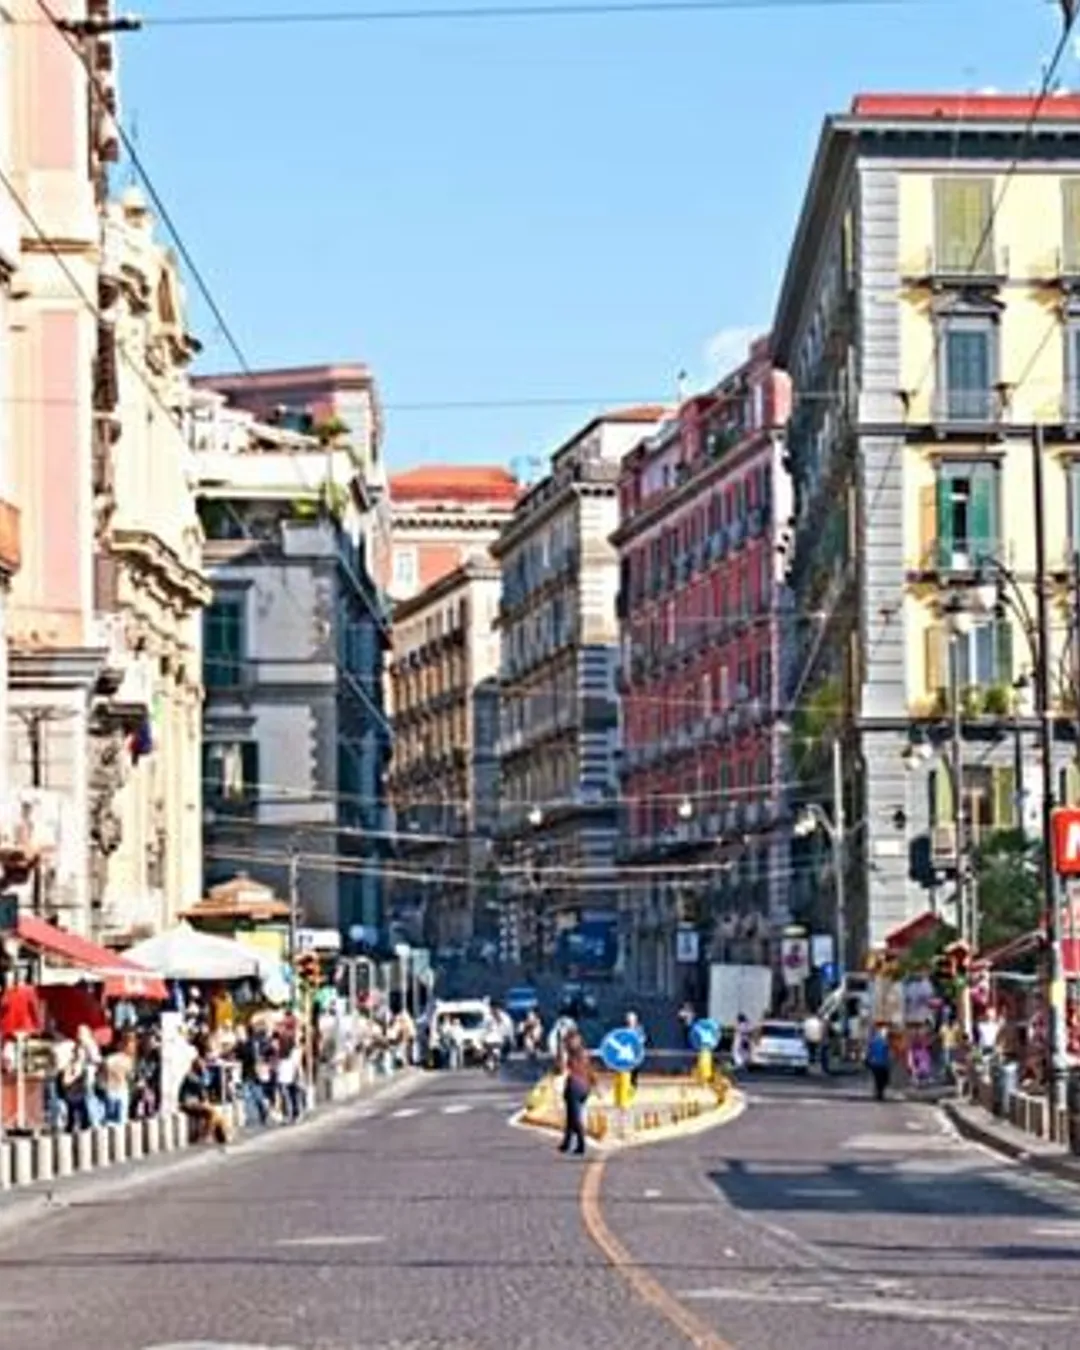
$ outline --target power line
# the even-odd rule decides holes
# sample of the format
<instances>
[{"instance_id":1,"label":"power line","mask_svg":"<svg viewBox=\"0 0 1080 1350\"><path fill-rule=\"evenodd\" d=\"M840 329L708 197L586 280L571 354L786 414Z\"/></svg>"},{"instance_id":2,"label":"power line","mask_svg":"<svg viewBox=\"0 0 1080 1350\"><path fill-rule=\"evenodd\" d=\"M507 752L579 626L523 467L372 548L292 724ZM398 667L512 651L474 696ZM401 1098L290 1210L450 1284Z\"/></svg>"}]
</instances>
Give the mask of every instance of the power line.
<instances>
[{"instance_id":1,"label":"power line","mask_svg":"<svg viewBox=\"0 0 1080 1350\"><path fill-rule=\"evenodd\" d=\"M818 10L833 9L842 10L926 7L942 0L620 0L567 0L563 3L538 4L455 5L396 9L351 9L316 11L263 11L151 16L140 20L141 28L181 29L279 27L320 27L368 24L441 23L598 17L613 18L641 15L691 15L697 13L732 13L753 11Z\"/></svg>"}]
</instances>

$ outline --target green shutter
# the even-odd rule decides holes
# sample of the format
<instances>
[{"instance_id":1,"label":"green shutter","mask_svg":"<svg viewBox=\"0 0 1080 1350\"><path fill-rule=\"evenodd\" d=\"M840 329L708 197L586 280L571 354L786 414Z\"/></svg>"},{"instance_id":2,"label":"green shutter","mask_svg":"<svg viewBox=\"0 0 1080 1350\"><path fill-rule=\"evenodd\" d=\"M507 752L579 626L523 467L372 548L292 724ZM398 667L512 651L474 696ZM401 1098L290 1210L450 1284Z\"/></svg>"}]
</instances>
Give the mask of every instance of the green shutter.
<instances>
[{"instance_id":1,"label":"green shutter","mask_svg":"<svg viewBox=\"0 0 1080 1350\"><path fill-rule=\"evenodd\" d=\"M1002 766L993 768L992 775L993 807L992 823L995 829L1011 828L1016 822L1016 789L1015 772L1012 766Z\"/></svg>"},{"instance_id":2,"label":"green shutter","mask_svg":"<svg viewBox=\"0 0 1080 1350\"><path fill-rule=\"evenodd\" d=\"M998 620L996 624L996 673L995 684L1003 686L1011 686L1013 679L1013 632L1011 619L1007 616Z\"/></svg>"},{"instance_id":3,"label":"green shutter","mask_svg":"<svg viewBox=\"0 0 1080 1350\"><path fill-rule=\"evenodd\" d=\"M1072 763L1067 766L1062 775L1064 780L1063 784L1064 804L1073 805L1080 803L1080 766Z\"/></svg>"},{"instance_id":4,"label":"green shutter","mask_svg":"<svg viewBox=\"0 0 1080 1350\"><path fill-rule=\"evenodd\" d=\"M1062 183L1062 203L1063 207L1062 230L1062 266L1066 273L1074 274L1080 271L1080 178L1063 178Z\"/></svg>"},{"instance_id":5,"label":"green shutter","mask_svg":"<svg viewBox=\"0 0 1080 1350\"><path fill-rule=\"evenodd\" d=\"M954 545L953 534L953 495L951 478L946 474L939 473L936 484L936 519L937 523L936 562L938 566L947 566L951 564Z\"/></svg>"},{"instance_id":6,"label":"green shutter","mask_svg":"<svg viewBox=\"0 0 1080 1350\"><path fill-rule=\"evenodd\" d=\"M997 471L993 465L979 464L972 467L970 482L971 488L969 543L976 560L984 558L997 558L999 552L997 510Z\"/></svg>"},{"instance_id":7,"label":"green shutter","mask_svg":"<svg viewBox=\"0 0 1080 1350\"><path fill-rule=\"evenodd\" d=\"M978 274L992 270L993 248L991 221L993 185L989 179L955 178L936 180L935 185L936 266L945 271Z\"/></svg>"},{"instance_id":8,"label":"green shutter","mask_svg":"<svg viewBox=\"0 0 1080 1350\"><path fill-rule=\"evenodd\" d=\"M949 771L942 766L931 771L932 786L931 784L933 822L935 826L945 826L953 823L954 814L952 784Z\"/></svg>"}]
</instances>

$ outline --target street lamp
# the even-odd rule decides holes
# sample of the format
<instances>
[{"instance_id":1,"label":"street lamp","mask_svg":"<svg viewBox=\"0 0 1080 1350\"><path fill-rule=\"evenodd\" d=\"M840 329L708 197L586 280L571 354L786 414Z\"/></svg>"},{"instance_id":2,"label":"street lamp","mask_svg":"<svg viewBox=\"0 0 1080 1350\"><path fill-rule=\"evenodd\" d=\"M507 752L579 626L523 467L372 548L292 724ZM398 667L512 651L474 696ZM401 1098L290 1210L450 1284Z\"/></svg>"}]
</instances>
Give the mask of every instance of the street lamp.
<instances>
[{"instance_id":1,"label":"street lamp","mask_svg":"<svg viewBox=\"0 0 1080 1350\"><path fill-rule=\"evenodd\" d=\"M842 752L839 738L834 738L832 745L833 787L833 813L831 817L822 807L814 802L803 807L794 824L794 832L797 837L810 837L819 829L825 833L832 851L836 893L835 931L837 978L842 979L846 964L846 855L847 831L843 800L843 775Z\"/></svg>"},{"instance_id":2,"label":"street lamp","mask_svg":"<svg viewBox=\"0 0 1080 1350\"><path fill-rule=\"evenodd\" d=\"M694 807L693 803L688 797L684 797L679 803L677 809L677 813L680 820L685 822L690 820L694 814Z\"/></svg>"}]
</instances>

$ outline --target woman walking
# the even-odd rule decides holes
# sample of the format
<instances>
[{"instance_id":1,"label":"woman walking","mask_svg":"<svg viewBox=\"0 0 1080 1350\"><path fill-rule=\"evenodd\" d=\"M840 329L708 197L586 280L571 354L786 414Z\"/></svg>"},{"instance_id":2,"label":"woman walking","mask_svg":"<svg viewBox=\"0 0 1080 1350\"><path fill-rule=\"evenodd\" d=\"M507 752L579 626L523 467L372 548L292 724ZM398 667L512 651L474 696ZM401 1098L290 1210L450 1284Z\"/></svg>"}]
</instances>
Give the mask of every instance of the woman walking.
<instances>
[{"instance_id":1,"label":"woman walking","mask_svg":"<svg viewBox=\"0 0 1080 1350\"><path fill-rule=\"evenodd\" d=\"M570 1153L572 1144L575 1154L584 1154L586 1146L584 1122L585 1105L593 1085L594 1077L588 1050L580 1033L575 1030L567 1035L563 1044L565 1079L563 1095L565 1110L565 1128L559 1152Z\"/></svg>"}]
</instances>

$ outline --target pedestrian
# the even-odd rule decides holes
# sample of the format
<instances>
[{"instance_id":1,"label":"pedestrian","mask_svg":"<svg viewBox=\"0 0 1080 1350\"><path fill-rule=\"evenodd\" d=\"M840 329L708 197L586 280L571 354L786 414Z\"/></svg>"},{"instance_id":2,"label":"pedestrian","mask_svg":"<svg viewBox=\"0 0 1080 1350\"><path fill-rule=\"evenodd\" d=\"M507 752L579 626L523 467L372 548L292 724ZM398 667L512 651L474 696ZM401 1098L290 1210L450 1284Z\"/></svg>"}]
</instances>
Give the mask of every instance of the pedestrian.
<instances>
[{"instance_id":1,"label":"pedestrian","mask_svg":"<svg viewBox=\"0 0 1080 1350\"><path fill-rule=\"evenodd\" d=\"M563 1138L559 1148L560 1153L569 1153L573 1144L573 1151L579 1155L584 1154L586 1149L585 1128L585 1107L594 1082L594 1076L588 1051L581 1035L576 1030L565 1035L562 1051L565 1069L564 1097L565 1123Z\"/></svg>"},{"instance_id":2,"label":"pedestrian","mask_svg":"<svg viewBox=\"0 0 1080 1350\"><path fill-rule=\"evenodd\" d=\"M877 1024L868 1046L866 1056L866 1064L871 1073L876 1101L883 1103L889 1082L891 1063L891 1053L886 1024Z\"/></svg>"},{"instance_id":3,"label":"pedestrian","mask_svg":"<svg viewBox=\"0 0 1080 1350\"><path fill-rule=\"evenodd\" d=\"M811 1013L806 1018L802 1027L811 1065L816 1064L821 1056L821 1050L824 1033L824 1025L821 1018L817 1014Z\"/></svg>"},{"instance_id":4,"label":"pedestrian","mask_svg":"<svg viewBox=\"0 0 1080 1350\"><path fill-rule=\"evenodd\" d=\"M625 1024L627 1028L632 1031L639 1037L643 1052L647 1042L647 1036L636 1011L628 1011L626 1015ZM636 1090L640 1071L640 1066L631 1071L631 1084Z\"/></svg>"}]
</instances>

